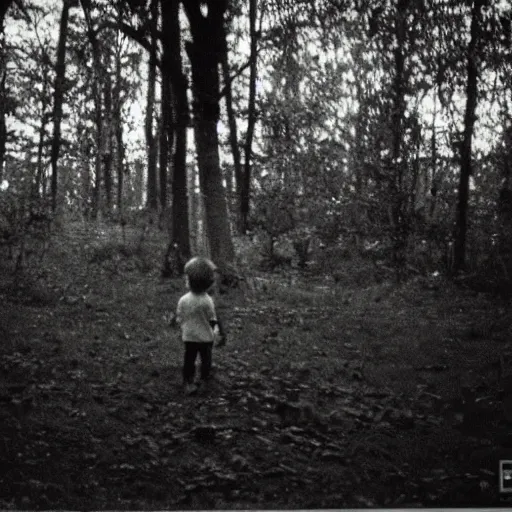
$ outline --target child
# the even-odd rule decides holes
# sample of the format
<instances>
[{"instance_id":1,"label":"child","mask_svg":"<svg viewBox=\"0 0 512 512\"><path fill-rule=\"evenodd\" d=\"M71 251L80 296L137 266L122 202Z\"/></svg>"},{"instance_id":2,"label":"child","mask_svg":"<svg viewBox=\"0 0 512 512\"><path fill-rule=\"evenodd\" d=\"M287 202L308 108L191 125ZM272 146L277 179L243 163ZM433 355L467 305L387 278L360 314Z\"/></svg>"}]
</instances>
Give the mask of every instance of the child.
<instances>
[{"instance_id":1,"label":"child","mask_svg":"<svg viewBox=\"0 0 512 512\"><path fill-rule=\"evenodd\" d=\"M194 257L184 267L187 280L187 285L190 291L179 299L175 317L171 319L171 323L177 322L181 326L182 339L185 345L183 372L184 387L187 394L191 394L197 391L198 386L194 385L195 361L199 352L201 360L200 383L209 380L212 362L212 350L214 342L218 340L220 345L223 338L216 313L213 299L207 292L212 288L215 282L215 265L210 260L200 257Z\"/></svg>"},{"instance_id":2,"label":"child","mask_svg":"<svg viewBox=\"0 0 512 512\"><path fill-rule=\"evenodd\" d=\"M188 276L192 273L198 276L202 276L206 275L210 276L213 271L212 284L207 291L208 295L217 297L217 291L218 281L217 277L218 269L216 265L209 259L202 257L194 257L188 261L184 268L184 272ZM224 330L223 323L217 312L217 322L218 332L216 333L215 346L223 346L226 342L226 334Z\"/></svg>"}]
</instances>

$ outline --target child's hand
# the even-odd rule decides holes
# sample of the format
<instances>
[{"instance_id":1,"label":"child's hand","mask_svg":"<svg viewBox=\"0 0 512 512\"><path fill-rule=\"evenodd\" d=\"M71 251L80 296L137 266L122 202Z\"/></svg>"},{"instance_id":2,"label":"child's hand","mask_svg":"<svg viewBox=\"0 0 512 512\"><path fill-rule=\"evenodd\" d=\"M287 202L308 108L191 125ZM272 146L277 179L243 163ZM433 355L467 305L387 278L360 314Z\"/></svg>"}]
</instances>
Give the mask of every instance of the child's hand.
<instances>
[{"instance_id":1,"label":"child's hand","mask_svg":"<svg viewBox=\"0 0 512 512\"><path fill-rule=\"evenodd\" d=\"M214 343L216 345L218 345L220 338L220 330L218 324L213 327Z\"/></svg>"},{"instance_id":2,"label":"child's hand","mask_svg":"<svg viewBox=\"0 0 512 512\"><path fill-rule=\"evenodd\" d=\"M214 338L214 345L220 347L226 344L225 336L221 335L220 329L218 325L214 325L216 326L213 328Z\"/></svg>"},{"instance_id":3,"label":"child's hand","mask_svg":"<svg viewBox=\"0 0 512 512\"><path fill-rule=\"evenodd\" d=\"M177 323L177 320L176 315L174 312L170 312L168 316L165 319L166 323L171 327L176 327Z\"/></svg>"}]
</instances>

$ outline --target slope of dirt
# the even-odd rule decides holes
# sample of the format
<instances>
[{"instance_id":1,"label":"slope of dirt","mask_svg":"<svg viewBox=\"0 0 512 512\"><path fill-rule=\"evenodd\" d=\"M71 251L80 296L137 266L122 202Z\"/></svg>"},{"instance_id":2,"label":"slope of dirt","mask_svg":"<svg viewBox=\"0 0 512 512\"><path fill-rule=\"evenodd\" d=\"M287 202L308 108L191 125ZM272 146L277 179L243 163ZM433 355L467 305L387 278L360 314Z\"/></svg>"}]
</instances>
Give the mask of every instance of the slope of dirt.
<instances>
[{"instance_id":1,"label":"slope of dirt","mask_svg":"<svg viewBox=\"0 0 512 512\"><path fill-rule=\"evenodd\" d=\"M3 442L0 446L0 509L127 509L298 508L400 506L490 506L504 503L498 487L499 460L512 458L512 437L507 419L507 376L512 337L509 306L440 281L417 280L398 287L386 283L360 288L311 277L260 276L259 284L218 297L218 307L229 332L228 345L214 350L215 373L211 386L194 396L184 396L180 387L182 347L177 332L166 328L163 318L183 292L183 280L161 280L157 267L166 244L158 237L141 240L135 231L124 245L118 234L74 228L59 234L45 260L32 266L15 279L4 260L0 283L0 426Z\"/></svg>"}]
</instances>

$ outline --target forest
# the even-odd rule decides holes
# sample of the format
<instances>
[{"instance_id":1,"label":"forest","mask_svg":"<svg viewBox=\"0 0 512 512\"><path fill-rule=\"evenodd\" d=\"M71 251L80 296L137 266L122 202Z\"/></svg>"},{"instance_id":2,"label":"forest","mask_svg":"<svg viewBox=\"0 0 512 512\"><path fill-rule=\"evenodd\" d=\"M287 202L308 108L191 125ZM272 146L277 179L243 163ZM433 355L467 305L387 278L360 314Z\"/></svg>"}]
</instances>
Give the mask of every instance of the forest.
<instances>
[{"instance_id":1,"label":"forest","mask_svg":"<svg viewBox=\"0 0 512 512\"><path fill-rule=\"evenodd\" d=\"M0 509L121 509L132 510L470 506L510 505L512 483L512 319L512 2L501 0L3 0L0 7L0 428L4 442L0 446ZM213 380L195 396L184 396L181 385L183 342L166 320L185 291L184 264L195 255L210 258L218 269L213 299L226 330L226 345L213 348Z\"/></svg>"}]
</instances>

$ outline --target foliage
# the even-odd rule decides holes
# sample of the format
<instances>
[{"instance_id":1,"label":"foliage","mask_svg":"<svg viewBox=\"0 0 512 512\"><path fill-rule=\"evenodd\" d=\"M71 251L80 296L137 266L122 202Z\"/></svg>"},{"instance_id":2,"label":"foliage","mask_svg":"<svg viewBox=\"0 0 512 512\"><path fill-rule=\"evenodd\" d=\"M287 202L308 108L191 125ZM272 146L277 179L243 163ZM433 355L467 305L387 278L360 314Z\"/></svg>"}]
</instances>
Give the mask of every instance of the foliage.
<instances>
[{"instance_id":1,"label":"foliage","mask_svg":"<svg viewBox=\"0 0 512 512\"><path fill-rule=\"evenodd\" d=\"M395 244L399 238L410 264L418 269L447 269L453 236L460 149L466 48L458 34L467 30L464 20L469 11L465 6L410 4L406 38L402 41L403 73L398 79L394 74L400 10L397 1L376 7L367 3L332 6L330 12L321 2L317 12L306 15L307 7L272 3L261 8L266 21L260 58L264 64L260 78L265 85L260 91L258 101L262 131L254 183L254 219L275 237L293 231L290 211L302 206L308 213L303 228L321 237L324 243L353 243L362 250L365 241ZM481 114L476 129L477 146L473 155L475 191L471 195L472 226L484 225L494 214L500 174L492 164L494 149L483 150L484 142L500 131L500 127L486 122L500 103L498 91L507 86L501 71L503 64L501 49L506 33L502 31L510 10L505 7L494 9L485 7L482 28L490 34L492 43L481 49ZM484 260L489 244L476 244L471 240L487 236L475 232L468 243L468 252L482 251L476 259ZM399 132L396 132L396 80L400 80L403 102ZM400 156L394 155L394 139L400 140ZM303 190L307 191L305 204L297 205ZM446 30L447 26L459 26L459 30Z\"/></svg>"},{"instance_id":2,"label":"foliage","mask_svg":"<svg viewBox=\"0 0 512 512\"><path fill-rule=\"evenodd\" d=\"M26 16L16 20L8 34L6 88L7 97L16 101L7 113L12 113L8 119L7 160L3 175L13 184L27 179L33 181L38 193L44 196L48 193L51 134L54 70L56 40L52 28L59 14L57 8L28 6ZM60 165L59 208L74 212L87 213L93 188L94 171L92 164L99 151L111 150L106 141L104 146L98 148L95 142L94 98L92 92L92 82L97 79L92 72L92 56L86 33L83 17L77 9L71 9L70 14L68 68L64 90L63 135ZM135 128L130 110L139 97L137 90L141 86L138 72L141 62L141 50L114 31L105 29L98 32L105 74L103 88L109 83L121 90L119 98L121 117L126 132L131 133ZM99 14L104 18L112 17L116 13L104 4L98 4ZM120 59L122 70L121 76L116 76L115 65L116 59ZM131 161L122 162L124 170L130 169ZM22 164L25 168L23 173L16 173ZM134 186L129 174L128 187ZM105 89L103 94L112 94Z\"/></svg>"},{"instance_id":3,"label":"foliage","mask_svg":"<svg viewBox=\"0 0 512 512\"><path fill-rule=\"evenodd\" d=\"M311 251L308 244L317 239L327 244L353 246L360 251L377 241L382 248L400 242L407 261L393 263L418 269L446 268L453 237L464 118L465 80L472 3L383 2L297 2L262 0L257 3L257 67L256 126L252 153L251 220L271 239L269 250L276 239L296 246L296 257L304 267ZM141 68L146 64L149 2L125 1L110 3L91 1L88 9L74 7L71 11L59 199L62 210L74 215L90 214L96 192L105 210L136 207L144 201L144 165L140 165L144 144L133 110L144 94ZM60 7L24 2L24 9L10 9L5 41L7 72L3 95L7 125L6 158L2 176L18 187L31 182L44 199L47 188L56 41L54 34ZM486 44L477 46L479 91L472 163L468 247L468 267L480 266L492 250L493 233L486 235L484 227L495 219L497 199L509 158L510 64L508 57L511 10L506 4L483 3L480 31ZM249 11L242 1L228 4L225 27L234 112L239 129L238 142L247 139ZM119 120L110 119L106 106L115 91L119 91ZM95 33L100 57L100 74L96 71L90 35ZM183 77L193 85L189 56L183 49ZM120 195L115 202L106 188L121 183ZM191 27L199 35L198 27L184 26L183 39L192 39ZM228 146L223 146L221 156L231 170ZM193 14L195 2L186 2L184 13ZM107 171L114 161L116 166L110 184ZM239 179L230 171L224 177L233 183ZM121 140L113 136L114 127L122 128ZM99 90L101 117L95 115ZM159 42L158 61L161 66L163 45ZM106 137L97 140L100 127Z\"/></svg>"},{"instance_id":4,"label":"foliage","mask_svg":"<svg viewBox=\"0 0 512 512\"><path fill-rule=\"evenodd\" d=\"M93 245L89 250L90 254L89 264L98 265L112 273L116 274L122 271L130 271L137 270L144 274L150 272L155 267L151 252L142 244L132 241L128 243L113 241Z\"/></svg>"},{"instance_id":5,"label":"foliage","mask_svg":"<svg viewBox=\"0 0 512 512\"><path fill-rule=\"evenodd\" d=\"M17 188L6 180L7 187L0 189L0 245L6 247L8 258L15 261L14 271L18 271L30 264L40 264L47 251L51 236L52 224L55 229L54 217L49 210L49 205L39 199L30 187L22 188L19 184Z\"/></svg>"}]
</instances>

